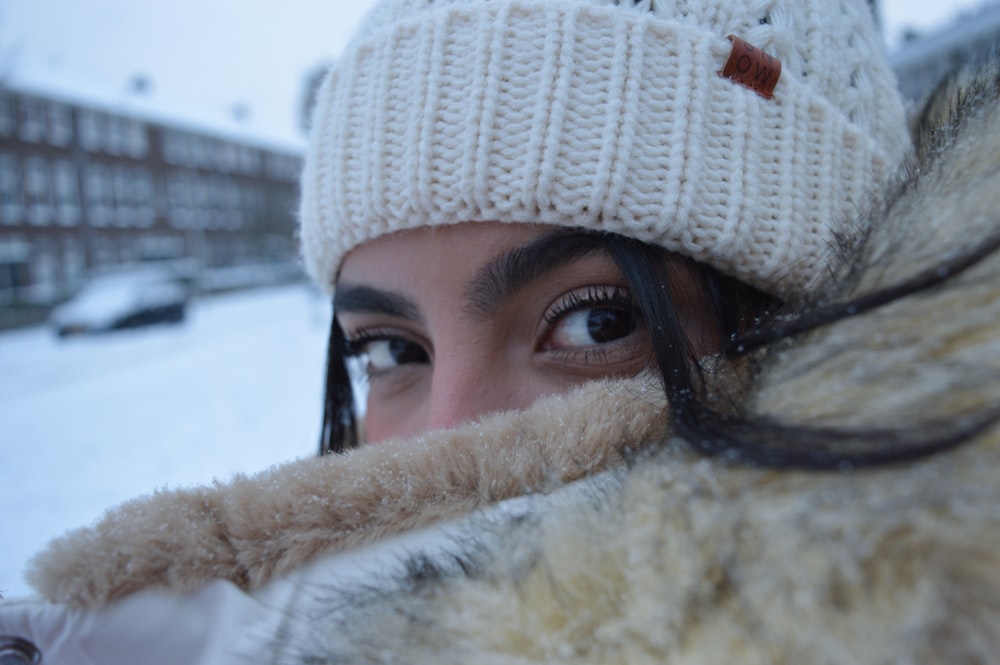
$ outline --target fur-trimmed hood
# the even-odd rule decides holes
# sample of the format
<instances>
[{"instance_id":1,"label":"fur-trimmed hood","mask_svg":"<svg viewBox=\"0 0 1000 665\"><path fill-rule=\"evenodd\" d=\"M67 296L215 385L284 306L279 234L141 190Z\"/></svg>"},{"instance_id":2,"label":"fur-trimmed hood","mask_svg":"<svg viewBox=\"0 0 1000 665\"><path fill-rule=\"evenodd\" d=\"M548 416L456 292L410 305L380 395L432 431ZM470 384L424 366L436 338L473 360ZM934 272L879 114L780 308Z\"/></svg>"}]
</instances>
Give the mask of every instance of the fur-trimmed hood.
<instances>
[{"instance_id":1,"label":"fur-trimmed hood","mask_svg":"<svg viewBox=\"0 0 1000 665\"><path fill-rule=\"evenodd\" d=\"M642 662L983 663L1000 661L1000 254L1000 86L994 66L943 86L916 124L917 149L905 176L874 215L870 233L816 305L777 326L773 339L749 340L719 386L740 401L739 417L710 422L669 410L657 386L645 378L586 386L568 397L545 399L525 412L492 416L473 426L316 460L303 460L208 488L160 493L124 504L92 526L56 540L32 562L28 578L49 600L94 608L144 587L189 590L218 577L251 590L320 556L423 525L469 515L446 566L427 556L415 567L401 560L396 582L369 591L327 589L292 609L275 647L279 662L443 663ZM516 518L472 513L501 499L534 493L529 516ZM742 376L753 370L753 385L744 396Z\"/></svg>"}]
</instances>

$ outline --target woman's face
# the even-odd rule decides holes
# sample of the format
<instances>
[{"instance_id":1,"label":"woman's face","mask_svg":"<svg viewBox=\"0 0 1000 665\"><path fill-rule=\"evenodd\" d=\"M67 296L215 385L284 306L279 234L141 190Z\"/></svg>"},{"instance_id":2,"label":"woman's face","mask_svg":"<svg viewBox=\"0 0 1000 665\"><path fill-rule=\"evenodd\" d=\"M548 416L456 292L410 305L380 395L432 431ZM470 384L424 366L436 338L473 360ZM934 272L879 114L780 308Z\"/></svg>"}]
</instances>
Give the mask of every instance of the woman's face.
<instances>
[{"instance_id":1,"label":"woman's face","mask_svg":"<svg viewBox=\"0 0 1000 665\"><path fill-rule=\"evenodd\" d=\"M366 359L369 385L365 423L367 443L454 426L492 412L526 407L540 396L562 392L588 379L638 374L652 359L647 325L633 310L628 289L612 258L598 248L568 253L555 226L471 222L449 227L423 228L381 237L355 248L344 260L336 289L336 316L352 351Z\"/></svg>"}]
</instances>

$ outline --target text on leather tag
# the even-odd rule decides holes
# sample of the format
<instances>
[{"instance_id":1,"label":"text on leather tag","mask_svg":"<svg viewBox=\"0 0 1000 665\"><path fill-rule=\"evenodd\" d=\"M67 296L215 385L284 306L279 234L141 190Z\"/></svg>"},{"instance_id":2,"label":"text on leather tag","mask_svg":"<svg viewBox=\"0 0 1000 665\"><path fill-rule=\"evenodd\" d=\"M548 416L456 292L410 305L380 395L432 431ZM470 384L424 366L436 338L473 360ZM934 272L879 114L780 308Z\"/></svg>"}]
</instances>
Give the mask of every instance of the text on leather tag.
<instances>
[{"instance_id":1,"label":"text on leather tag","mask_svg":"<svg viewBox=\"0 0 1000 665\"><path fill-rule=\"evenodd\" d=\"M781 62L764 51L733 35L727 36L733 45L730 56L720 74L741 85L753 90L758 94L768 99L773 99L773 93L781 73Z\"/></svg>"}]
</instances>

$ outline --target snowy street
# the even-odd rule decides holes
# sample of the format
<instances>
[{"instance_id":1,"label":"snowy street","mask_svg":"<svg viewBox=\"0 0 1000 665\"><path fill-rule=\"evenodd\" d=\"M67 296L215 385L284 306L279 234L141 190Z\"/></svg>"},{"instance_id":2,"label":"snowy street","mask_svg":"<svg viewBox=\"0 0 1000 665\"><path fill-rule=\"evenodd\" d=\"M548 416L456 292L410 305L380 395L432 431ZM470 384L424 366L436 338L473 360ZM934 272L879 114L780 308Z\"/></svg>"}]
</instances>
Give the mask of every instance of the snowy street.
<instances>
[{"instance_id":1,"label":"snowy street","mask_svg":"<svg viewBox=\"0 0 1000 665\"><path fill-rule=\"evenodd\" d=\"M47 327L0 333L0 501L3 511L0 556L0 594L9 599L30 593L21 573L28 558L52 538L71 528L89 524L108 508L130 498L162 488L204 484L229 478L234 472L253 473L279 462L314 454L318 444L329 306L323 297L303 284L201 299L193 303L183 324L159 326L61 341Z\"/></svg>"}]
</instances>

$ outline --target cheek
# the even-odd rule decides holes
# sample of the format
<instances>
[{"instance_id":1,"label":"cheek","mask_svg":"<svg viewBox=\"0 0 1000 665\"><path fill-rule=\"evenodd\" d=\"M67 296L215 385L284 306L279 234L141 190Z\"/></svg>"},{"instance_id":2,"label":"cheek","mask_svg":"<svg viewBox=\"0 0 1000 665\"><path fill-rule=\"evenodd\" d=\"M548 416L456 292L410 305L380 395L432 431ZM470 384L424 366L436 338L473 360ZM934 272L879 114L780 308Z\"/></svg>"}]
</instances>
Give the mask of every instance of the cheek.
<instances>
[{"instance_id":1,"label":"cheek","mask_svg":"<svg viewBox=\"0 0 1000 665\"><path fill-rule=\"evenodd\" d=\"M542 364L536 364L531 369L525 368L520 372L515 373L509 384L510 396L506 409L526 409L539 399L550 396L564 394L589 380L603 378L600 374L581 374Z\"/></svg>"},{"instance_id":2,"label":"cheek","mask_svg":"<svg viewBox=\"0 0 1000 665\"><path fill-rule=\"evenodd\" d=\"M421 433L424 427L426 408L416 396L409 396L405 399L388 400L371 391L368 396L366 413L364 419L365 432L364 437L365 444L376 444L392 438L410 436Z\"/></svg>"}]
</instances>

